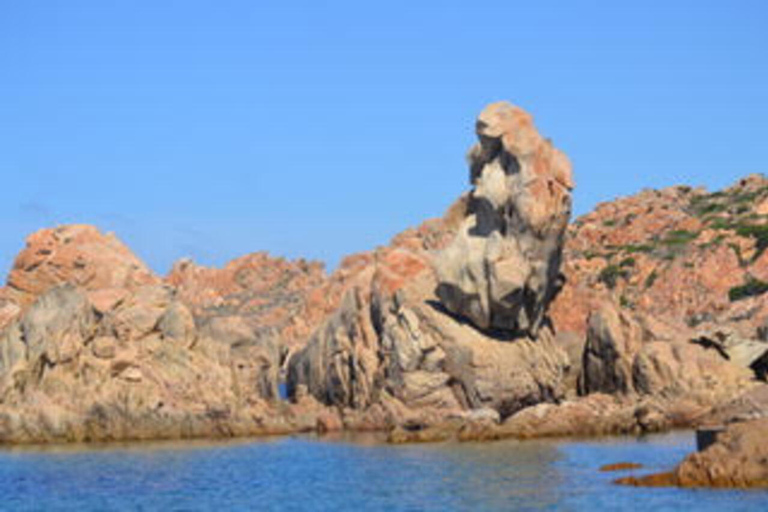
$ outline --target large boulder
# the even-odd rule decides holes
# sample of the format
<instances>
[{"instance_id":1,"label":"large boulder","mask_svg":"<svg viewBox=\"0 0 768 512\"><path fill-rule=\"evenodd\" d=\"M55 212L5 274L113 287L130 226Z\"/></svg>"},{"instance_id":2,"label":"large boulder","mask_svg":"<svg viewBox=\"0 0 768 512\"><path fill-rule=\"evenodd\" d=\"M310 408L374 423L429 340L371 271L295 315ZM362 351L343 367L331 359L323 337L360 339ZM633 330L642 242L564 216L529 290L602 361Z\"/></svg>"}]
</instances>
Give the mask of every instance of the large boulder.
<instances>
[{"instance_id":1,"label":"large boulder","mask_svg":"<svg viewBox=\"0 0 768 512\"><path fill-rule=\"evenodd\" d=\"M513 334L535 336L544 321L548 306L562 286L564 278L560 272L563 238L571 211L571 191L573 187L570 164L566 156L538 133L529 114L505 102L489 105L478 117L476 129L479 142L469 151L470 181L474 188L469 195L467 214L452 244L445 249L436 262L439 279L437 293L443 305L452 313L463 316L481 329L509 331Z\"/></svg>"},{"instance_id":2,"label":"large boulder","mask_svg":"<svg viewBox=\"0 0 768 512\"><path fill-rule=\"evenodd\" d=\"M753 371L743 364L739 364L717 349L703 346L691 338L691 331L672 327L641 314L627 312L608 302L590 316L586 341L584 345L578 385L579 394L604 393L636 397L655 397L669 401L690 400L704 407L710 407L735 396L755 384Z\"/></svg>"}]
</instances>

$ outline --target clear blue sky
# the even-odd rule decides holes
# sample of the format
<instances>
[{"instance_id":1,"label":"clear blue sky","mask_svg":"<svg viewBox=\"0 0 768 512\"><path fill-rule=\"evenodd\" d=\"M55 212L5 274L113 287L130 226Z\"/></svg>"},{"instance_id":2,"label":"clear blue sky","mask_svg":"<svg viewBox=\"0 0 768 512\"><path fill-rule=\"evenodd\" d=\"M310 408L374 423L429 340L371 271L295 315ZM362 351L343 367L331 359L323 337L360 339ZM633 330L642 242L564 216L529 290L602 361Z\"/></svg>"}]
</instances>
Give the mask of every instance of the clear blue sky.
<instances>
[{"instance_id":1,"label":"clear blue sky","mask_svg":"<svg viewBox=\"0 0 768 512\"><path fill-rule=\"evenodd\" d=\"M464 156L473 139L473 119L487 102L505 98L533 112L540 129L571 156L577 181L576 213L584 213L599 202L647 188L683 183L720 187L747 173L768 171L768 1L521 2L409 2L109 1L0 1L0 264L4 273L30 231L61 223L92 223L115 232L157 271L165 273L176 258L190 256L203 264L218 265L245 253L266 249L280 255L322 259L334 265L342 255L386 243L394 233L440 213L467 187Z\"/></svg>"}]
</instances>

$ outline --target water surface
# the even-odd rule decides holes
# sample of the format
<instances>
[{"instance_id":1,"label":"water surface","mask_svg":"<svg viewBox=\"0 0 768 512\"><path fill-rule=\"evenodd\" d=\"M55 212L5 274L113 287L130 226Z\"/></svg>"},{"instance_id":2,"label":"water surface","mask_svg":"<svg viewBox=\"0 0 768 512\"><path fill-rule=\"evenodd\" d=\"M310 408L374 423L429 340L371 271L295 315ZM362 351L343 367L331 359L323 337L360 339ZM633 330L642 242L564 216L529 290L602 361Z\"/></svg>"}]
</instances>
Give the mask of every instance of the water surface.
<instances>
[{"instance_id":1,"label":"water surface","mask_svg":"<svg viewBox=\"0 0 768 512\"><path fill-rule=\"evenodd\" d=\"M623 473L600 473L597 468L606 463L629 461L645 464L648 471L667 470L694 448L691 432L642 438L617 438L593 441L573 440L391 446L361 438L334 440L300 437L229 443L182 443L0 450L0 510L56 510L71 511L138 510L188 511L203 510L265 510L288 511L322 510L379 511L404 510L677 510L695 508L697 512L713 510L751 510L765 507L768 491L723 491L633 488L613 486L610 481Z\"/></svg>"}]
</instances>

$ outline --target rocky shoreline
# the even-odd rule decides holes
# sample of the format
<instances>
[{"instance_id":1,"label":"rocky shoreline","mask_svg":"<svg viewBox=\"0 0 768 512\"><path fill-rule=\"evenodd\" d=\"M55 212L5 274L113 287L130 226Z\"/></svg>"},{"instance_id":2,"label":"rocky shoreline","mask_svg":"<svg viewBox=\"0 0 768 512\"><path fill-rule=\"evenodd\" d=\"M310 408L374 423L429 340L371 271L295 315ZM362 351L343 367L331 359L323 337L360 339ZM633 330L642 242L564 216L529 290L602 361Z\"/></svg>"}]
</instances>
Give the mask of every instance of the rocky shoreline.
<instances>
[{"instance_id":1,"label":"rocky shoreline","mask_svg":"<svg viewBox=\"0 0 768 512\"><path fill-rule=\"evenodd\" d=\"M538 133L529 114L506 103L495 103L480 113L476 127L478 142L469 152L470 189L443 216L397 235L388 246L348 257L330 276L316 262L288 261L261 253L244 256L217 270L181 260L165 278L156 275L115 237L90 226L61 226L31 234L0 292L0 443L45 443L241 437L307 432L380 431L391 443L647 433L696 426L715 419L723 423L765 417L768 356L768 179L753 175L715 194L682 186L619 199L569 223L573 182L569 159ZM280 397L279 383L287 385L288 397Z\"/></svg>"},{"instance_id":2,"label":"rocky shoreline","mask_svg":"<svg viewBox=\"0 0 768 512\"><path fill-rule=\"evenodd\" d=\"M768 450L765 445L765 440L768 433L768 420L763 419L742 423L734 423L723 433L719 435L717 441L705 450L691 454L670 472L653 474L637 477L631 476L618 479L615 483L640 487L730 488L761 488L768 487Z\"/></svg>"}]
</instances>

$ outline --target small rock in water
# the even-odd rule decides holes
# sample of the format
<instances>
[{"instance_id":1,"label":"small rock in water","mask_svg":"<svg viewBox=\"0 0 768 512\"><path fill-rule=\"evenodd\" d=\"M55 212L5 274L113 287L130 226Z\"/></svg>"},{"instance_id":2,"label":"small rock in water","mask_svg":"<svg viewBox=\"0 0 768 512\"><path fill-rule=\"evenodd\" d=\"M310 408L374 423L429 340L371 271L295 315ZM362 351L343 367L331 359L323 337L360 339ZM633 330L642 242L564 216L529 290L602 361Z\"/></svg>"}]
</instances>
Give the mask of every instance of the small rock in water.
<instances>
[{"instance_id":1,"label":"small rock in water","mask_svg":"<svg viewBox=\"0 0 768 512\"><path fill-rule=\"evenodd\" d=\"M620 462L611 464L603 465L600 469L601 472L605 472L622 471L628 470L639 469L643 468L643 464L628 462Z\"/></svg>"}]
</instances>

